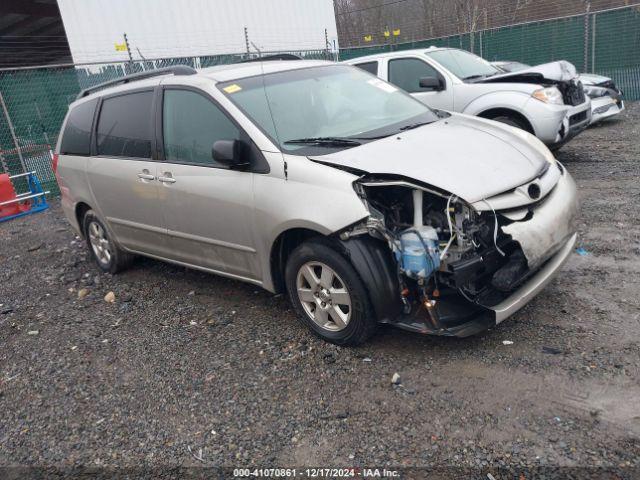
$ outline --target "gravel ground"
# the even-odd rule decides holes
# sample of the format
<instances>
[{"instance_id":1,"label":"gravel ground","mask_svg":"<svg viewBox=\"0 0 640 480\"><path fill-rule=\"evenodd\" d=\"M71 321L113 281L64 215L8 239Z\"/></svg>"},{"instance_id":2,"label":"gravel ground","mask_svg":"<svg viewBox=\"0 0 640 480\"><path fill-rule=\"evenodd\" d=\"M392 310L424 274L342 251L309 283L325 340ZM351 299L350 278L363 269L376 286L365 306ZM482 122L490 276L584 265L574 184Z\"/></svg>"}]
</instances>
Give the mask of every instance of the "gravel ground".
<instances>
[{"instance_id":1,"label":"gravel ground","mask_svg":"<svg viewBox=\"0 0 640 480\"><path fill-rule=\"evenodd\" d=\"M488 333L465 339L426 337L385 327L368 345L355 349L339 348L311 337L297 322L286 300L249 285L141 258L130 270L113 277L99 272L69 228L56 201L50 211L0 225L0 464L59 468L77 467L302 466L457 466L489 469L551 467L606 467L620 469L624 478L640 472L640 151L640 104L632 104L622 118L590 129L561 150L558 157L576 178L582 202L579 244L588 254L573 254L561 275L521 312ZM390 383L395 372L402 378L399 387ZM108 291L116 294L113 304L103 300Z\"/></svg>"}]
</instances>

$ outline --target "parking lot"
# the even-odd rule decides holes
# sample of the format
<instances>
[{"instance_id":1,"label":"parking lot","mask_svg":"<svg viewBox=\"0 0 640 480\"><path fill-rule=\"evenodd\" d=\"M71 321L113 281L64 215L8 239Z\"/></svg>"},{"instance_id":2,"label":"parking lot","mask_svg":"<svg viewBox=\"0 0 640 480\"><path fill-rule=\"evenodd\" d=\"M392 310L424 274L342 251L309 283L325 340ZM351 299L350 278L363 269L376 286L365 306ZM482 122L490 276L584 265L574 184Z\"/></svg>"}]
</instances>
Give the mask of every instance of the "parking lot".
<instances>
[{"instance_id":1,"label":"parking lot","mask_svg":"<svg viewBox=\"0 0 640 480\"><path fill-rule=\"evenodd\" d=\"M426 337L384 327L371 342L360 348L339 348L316 339L299 325L286 299L241 283L142 258L129 270L115 277L100 273L68 226L55 199L49 211L0 225L0 464L64 467L140 466L358 465L504 467L640 467L640 113L640 104L632 104L617 120L593 127L564 147L557 155L578 182L581 200L579 252L573 254L560 276L523 310L492 331L467 339ZM394 372L400 375L400 385L391 385ZM112 291L114 302L104 299Z\"/></svg>"}]
</instances>

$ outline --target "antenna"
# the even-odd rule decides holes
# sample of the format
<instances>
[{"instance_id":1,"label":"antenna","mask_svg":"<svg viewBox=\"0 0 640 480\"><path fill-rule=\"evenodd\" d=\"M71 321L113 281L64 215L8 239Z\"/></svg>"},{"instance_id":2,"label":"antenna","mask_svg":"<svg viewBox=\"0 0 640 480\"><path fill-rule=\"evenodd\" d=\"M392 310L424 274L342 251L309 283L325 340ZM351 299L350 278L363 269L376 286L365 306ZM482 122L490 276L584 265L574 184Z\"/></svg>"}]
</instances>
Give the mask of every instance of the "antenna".
<instances>
[{"instance_id":1,"label":"antenna","mask_svg":"<svg viewBox=\"0 0 640 480\"><path fill-rule=\"evenodd\" d=\"M256 46L254 42L251 42L251 44L258 53L259 57L259 61L261 69L261 75L263 90L267 104L268 109L272 123L274 127L274 131L278 142L281 146L282 143L279 135L278 130L273 114L269 97L267 92L266 85L264 67L264 63L262 60L262 53L260 49ZM288 180L288 168L287 161L284 159L284 155L281 154L283 158L283 162L284 174L285 180Z\"/></svg>"}]
</instances>

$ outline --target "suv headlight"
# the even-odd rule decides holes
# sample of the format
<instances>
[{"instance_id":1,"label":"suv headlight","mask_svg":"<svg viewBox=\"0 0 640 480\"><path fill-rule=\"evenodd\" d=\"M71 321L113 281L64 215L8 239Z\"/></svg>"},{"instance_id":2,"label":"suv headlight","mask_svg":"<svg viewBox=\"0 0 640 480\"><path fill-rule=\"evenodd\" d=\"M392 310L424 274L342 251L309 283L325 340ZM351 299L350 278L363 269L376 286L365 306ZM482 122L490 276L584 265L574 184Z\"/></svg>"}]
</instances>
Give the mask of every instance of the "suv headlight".
<instances>
[{"instance_id":1,"label":"suv headlight","mask_svg":"<svg viewBox=\"0 0 640 480\"><path fill-rule=\"evenodd\" d=\"M585 86L584 89L585 93L591 98L597 98L607 96L609 93L608 89L602 87L594 86Z\"/></svg>"},{"instance_id":2,"label":"suv headlight","mask_svg":"<svg viewBox=\"0 0 640 480\"><path fill-rule=\"evenodd\" d=\"M548 87L537 90L532 93L532 97L533 97L545 103L560 105L563 105L564 103L561 92L559 91L557 87Z\"/></svg>"}]
</instances>

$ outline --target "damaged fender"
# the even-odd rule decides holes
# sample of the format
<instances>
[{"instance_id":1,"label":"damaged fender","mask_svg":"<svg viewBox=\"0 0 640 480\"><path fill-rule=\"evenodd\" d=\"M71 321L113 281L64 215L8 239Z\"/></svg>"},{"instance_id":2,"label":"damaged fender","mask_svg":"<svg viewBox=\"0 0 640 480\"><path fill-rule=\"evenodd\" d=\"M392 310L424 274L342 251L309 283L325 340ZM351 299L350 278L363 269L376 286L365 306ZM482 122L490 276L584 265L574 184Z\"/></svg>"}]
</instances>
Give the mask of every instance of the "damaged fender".
<instances>
[{"instance_id":1,"label":"damaged fender","mask_svg":"<svg viewBox=\"0 0 640 480\"><path fill-rule=\"evenodd\" d=\"M370 293L370 298L378 321L382 323L390 323L395 321L402 311L402 303L400 299L400 290L397 273L397 268L387 245L381 241L369 236L359 236L340 242L347 256Z\"/></svg>"}]
</instances>

